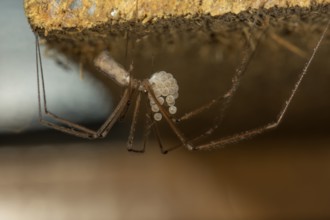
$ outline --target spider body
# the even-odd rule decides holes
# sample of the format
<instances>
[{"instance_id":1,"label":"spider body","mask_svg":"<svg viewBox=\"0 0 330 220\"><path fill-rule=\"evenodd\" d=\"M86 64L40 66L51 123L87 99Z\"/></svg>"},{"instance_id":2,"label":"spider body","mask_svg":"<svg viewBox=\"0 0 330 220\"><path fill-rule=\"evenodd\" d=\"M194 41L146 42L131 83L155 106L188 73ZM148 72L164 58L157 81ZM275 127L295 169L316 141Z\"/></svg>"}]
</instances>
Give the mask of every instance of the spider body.
<instances>
[{"instance_id":1,"label":"spider body","mask_svg":"<svg viewBox=\"0 0 330 220\"><path fill-rule=\"evenodd\" d=\"M134 89L140 91L147 92L146 84L150 84L155 96L160 104L168 108L168 112L173 115L177 112L177 108L175 105L175 101L179 95L179 87L177 81L172 74L164 71L157 72L152 74L150 78L142 81L132 78L128 72L119 64L115 61L107 51L103 51L95 58L94 62L95 66L99 68L104 74L121 86L126 87L130 86ZM151 111L154 112L153 119L159 122L163 117L157 104L151 94L148 93L148 98L149 100Z\"/></svg>"}]
</instances>

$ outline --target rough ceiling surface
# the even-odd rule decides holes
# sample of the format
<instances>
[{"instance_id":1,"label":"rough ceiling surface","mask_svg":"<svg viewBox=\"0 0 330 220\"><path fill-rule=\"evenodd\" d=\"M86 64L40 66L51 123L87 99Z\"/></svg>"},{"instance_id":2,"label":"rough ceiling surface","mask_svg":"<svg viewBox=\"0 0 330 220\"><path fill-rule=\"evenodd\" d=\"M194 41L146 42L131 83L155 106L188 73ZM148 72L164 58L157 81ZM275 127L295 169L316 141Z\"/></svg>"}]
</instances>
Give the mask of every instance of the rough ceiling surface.
<instances>
[{"instance_id":1,"label":"rough ceiling surface","mask_svg":"<svg viewBox=\"0 0 330 220\"><path fill-rule=\"evenodd\" d=\"M242 46L242 42L249 41L253 45L259 32L276 33L277 37L293 32L306 36L307 32L309 40L319 35L330 16L330 1L210 1L187 1L153 1L149 0L105 1L101 0L95 1L81 0L61 1L25 0L25 8L27 17L33 30L47 39L49 46L63 52L73 59L88 63L102 50L107 49L114 54L119 53L127 40L134 40L139 56L149 56L151 47L154 51L159 44L171 51L195 48L202 54L215 47L225 51L229 49Z\"/></svg>"}]
</instances>

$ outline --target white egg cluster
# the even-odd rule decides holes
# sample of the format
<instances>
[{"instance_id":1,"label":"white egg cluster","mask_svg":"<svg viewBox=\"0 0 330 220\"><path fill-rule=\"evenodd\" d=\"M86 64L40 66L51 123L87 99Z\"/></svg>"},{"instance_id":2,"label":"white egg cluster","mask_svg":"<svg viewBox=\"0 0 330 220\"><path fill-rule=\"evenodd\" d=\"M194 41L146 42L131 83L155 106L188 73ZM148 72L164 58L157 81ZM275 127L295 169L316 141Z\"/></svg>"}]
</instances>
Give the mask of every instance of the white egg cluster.
<instances>
[{"instance_id":1,"label":"white egg cluster","mask_svg":"<svg viewBox=\"0 0 330 220\"><path fill-rule=\"evenodd\" d=\"M175 105L175 100L179 97L178 92L179 88L176 80L173 76L173 75L164 71L160 71L153 74L149 80L149 82L151 85L158 102L168 108L168 112L171 114L175 114L177 111L177 109ZM160 111L158 106L155 102L150 94L148 94L149 96L150 103L151 109L154 113L154 119L159 122L162 118L162 114L158 111Z\"/></svg>"}]
</instances>

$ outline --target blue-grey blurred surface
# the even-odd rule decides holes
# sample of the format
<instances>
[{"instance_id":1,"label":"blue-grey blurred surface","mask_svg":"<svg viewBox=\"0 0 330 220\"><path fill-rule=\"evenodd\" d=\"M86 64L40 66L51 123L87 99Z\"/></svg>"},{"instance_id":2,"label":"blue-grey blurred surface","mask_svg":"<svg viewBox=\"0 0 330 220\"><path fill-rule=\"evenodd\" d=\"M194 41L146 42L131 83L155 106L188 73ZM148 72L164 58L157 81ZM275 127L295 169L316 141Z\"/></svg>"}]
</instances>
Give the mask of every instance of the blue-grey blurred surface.
<instances>
[{"instance_id":1,"label":"blue-grey blurred surface","mask_svg":"<svg viewBox=\"0 0 330 220\"><path fill-rule=\"evenodd\" d=\"M37 86L35 52L35 39L32 31L24 14L23 1L2 0L0 10L0 24L2 28L0 34L0 133L5 133L20 132L37 128L41 128L37 122L38 115L37 112ZM111 108L111 97L109 92L101 82L93 78L89 73L85 72L81 80L78 66L71 63L66 64L64 58L58 58L65 62L63 64L71 68L68 70L57 63L50 55L43 51L43 63L46 80L47 99L50 109L54 112L75 121L93 121L103 119L109 112Z\"/></svg>"}]
</instances>

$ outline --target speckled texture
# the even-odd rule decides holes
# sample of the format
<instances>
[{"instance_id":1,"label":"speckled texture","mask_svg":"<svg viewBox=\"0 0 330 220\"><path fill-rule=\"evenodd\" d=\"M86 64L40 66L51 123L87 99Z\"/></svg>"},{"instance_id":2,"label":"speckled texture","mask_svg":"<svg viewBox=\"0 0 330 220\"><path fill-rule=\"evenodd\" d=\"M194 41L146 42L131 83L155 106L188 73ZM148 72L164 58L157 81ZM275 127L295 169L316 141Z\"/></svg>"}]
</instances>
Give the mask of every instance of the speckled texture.
<instances>
[{"instance_id":1,"label":"speckled texture","mask_svg":"<svg viewBox=\"0 0 330 220\"><path fill-rule=\"evenodd\" d=\"M26 14L33 26L42 28L47 31L56 30L60 30L63 28L76 28L80 30L86 29L109 22L114 23L118 23L137 20L143 23L154 22L159 19L185 16L186 18L202 15L220 16L226 13L232 13L236 14L249 9L253 9L279 7L292 7L296 6L303 7L310 7L313 1L315 4L319 2L323 4L330 3L330 0L317 1L303 0L296 0L286 1L282 0L274 1L259 1L249 0L245 1L219 0L183 0L179 1L175 0L160 1L150 0L106 0L70 0L66 1L46 0L25 0L25 8Z\"/></svg>"}]
</instances>

